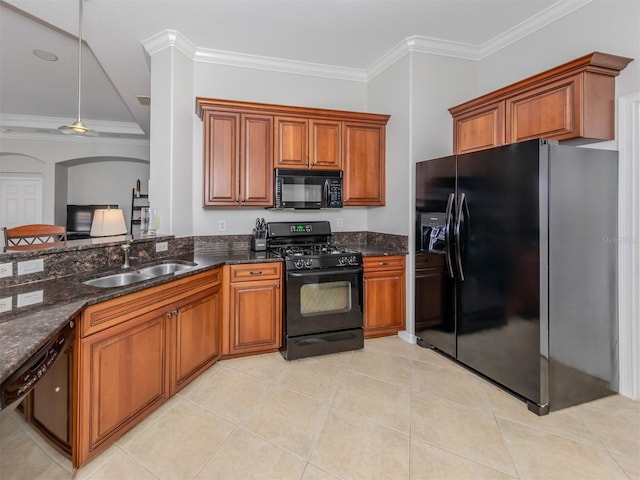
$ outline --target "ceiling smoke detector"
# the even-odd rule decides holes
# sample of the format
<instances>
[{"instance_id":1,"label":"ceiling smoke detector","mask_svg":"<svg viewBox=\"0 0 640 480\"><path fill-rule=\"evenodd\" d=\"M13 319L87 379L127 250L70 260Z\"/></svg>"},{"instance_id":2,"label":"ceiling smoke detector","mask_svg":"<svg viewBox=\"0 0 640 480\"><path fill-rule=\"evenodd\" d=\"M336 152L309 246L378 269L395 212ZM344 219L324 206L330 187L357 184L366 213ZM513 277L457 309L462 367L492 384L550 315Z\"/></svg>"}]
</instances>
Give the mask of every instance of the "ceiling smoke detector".
<instances>
[{"instance_id":1,"label":"ceiling smoke detector","mask_svg":"<svg viewBox=\"0 0 640 480\"><path fill-rule=\"evenodd\" d=\"M150 104L150 96L140 95L136 95L136 99L137 98L139 103L144 106L149 106Z\"/></svg>"}]
</instances>

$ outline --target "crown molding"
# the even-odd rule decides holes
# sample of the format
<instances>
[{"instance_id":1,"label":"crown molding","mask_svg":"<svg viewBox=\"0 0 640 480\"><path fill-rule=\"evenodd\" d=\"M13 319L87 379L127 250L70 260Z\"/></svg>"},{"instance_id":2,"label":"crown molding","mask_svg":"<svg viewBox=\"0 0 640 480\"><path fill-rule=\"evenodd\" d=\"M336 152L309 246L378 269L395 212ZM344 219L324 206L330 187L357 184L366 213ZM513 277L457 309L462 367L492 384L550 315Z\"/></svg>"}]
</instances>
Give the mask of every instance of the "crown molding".
<instances>
[{"instance_id":1,"label":"crown molding","mask_svg":"<svg viewBox=\"0 0 640 480\"><path fill-rule=\"evenodd\" d=\"M194 60L196 56L197 46L187 38L179 32L175 30L167 29L143 41L142 44L148 54L151 56L161 51L172 47L179 51L189 59Z\"/></svg>"},{"instance_id":2,"label":"crown molding","mask_svg":"<svg viewBox=\"0 0 640 480\"><path fill-rule=\"evenodd\" d=\"M56 131L60 125L69 124L72 120L67 117L51 117L20 115L4 114L0 114L0 128L17 129L47 130L49 136L54 131L68 138L68 136ZM144 136L146 134L137 123L131 122L121 122L98 120L94 120L83 118L83 122L100 133L106 133L124 135L131 135Z\"/></svg>"},{"instance_id":3,"label":"crown molding","mask_svg":"<svg viewBox=\"0 0 640 480\"><path fill-rule=\"evenodd\" d=\"M477 61L482 59L502 49L536 31L554 22L560 18L592 2L594 0L560 0L544 10L481 45L449 41L416 35L403 40L385 54L367 69L367 80L371 80L404 56L409 53L421 53L446 56Z\"/></svg>"},{"instance_id":4,"label":"crown molding","mask_svg":"<svg viewBox=\"0 0 640 480\"><path fill-rule=\"evenodd\" d=\"M369 81L388 68L408 53L420 53L446 56L463 59L478 61L496 52L588 4L594 0L560 0L549 7L481 45L443 40L436 38L415 35L401 41L368 68L361 69L290 60L280 58L246 54L222 50L199 48L176 30L166 30L157 34L142 42L147 54L152 55L170 47L175 48L194 61L238 67L251 68L303 75L307 75L361 82Z\"/></svg>"},{"instance_id":5,"label":"crown molding","mask_svg":"<svg viewBox=\"0 0 640 480\"><path fill-rule=\"evenodd\" d=\"M51 132L45 132L38 130L31 131L23 130L17 131L11 130L7 132L0 131L0 139L26 141L35 141L68 143L71 142L76 143L109 145L110 144L124 145L145 147L149 148L150 142L148 139L144 139L123 137L108 137L104 136L90 137L83 137Z\"/></svg>"},{"instance_id":6,"label":"crown molding","mask_svg":"<svg viewBox=\"0 0 640 480\"><path fill-rule=\"evenodd\" d=\"M506 31L498 35L481 46L477 60L484 58L533 33L538 30L579 9L592 2L594 0L560 0L549 7L530 17L526 20Z\"/></svg>"},{"instance_id":7,"label":"crown molding","mask_svg":"<svg viewBox=\"0 0 640 480\"><path fill-rule=\"evenodd\" d=\"M230 66L274 71L293 74L306 75L354 81L366 82L368 78L365 70L284 59L280 58L247 54L215 49L199 48L178 31L172 30L165 30L142 42L146 51L150 56L171 47L175 48L193 61Z\"/></svg>"},{"instance_id":8,"label":"crown molding","mask_svg":"<svg viewBox=\"0 0 640 480\"><path fill-rule=\"evenodd\" d=\"M234 52L219 50L199 48L197 51L195 60L200 62L274 71L292 74L315 76L327 78L362 82L366 82L368 78L366 70L362 69L329 65L263 56L244 54Z\"/></svg>"}]
</instances>

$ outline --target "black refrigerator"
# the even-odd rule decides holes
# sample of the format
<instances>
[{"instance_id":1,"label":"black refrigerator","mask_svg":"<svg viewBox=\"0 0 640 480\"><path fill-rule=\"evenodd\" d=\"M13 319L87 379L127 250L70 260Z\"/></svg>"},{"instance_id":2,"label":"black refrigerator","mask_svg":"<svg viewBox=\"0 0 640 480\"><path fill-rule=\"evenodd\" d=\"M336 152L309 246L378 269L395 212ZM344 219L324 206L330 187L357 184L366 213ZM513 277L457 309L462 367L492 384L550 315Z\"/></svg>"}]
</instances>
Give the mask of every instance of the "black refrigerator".
<instances>
[{"instance_id":1,"label":"black refrigerator","mask_svg":"<svg viewBox=\"0 0 640 480\"><path fill-rule=\"evenodd\" d=\"M416 163L415 328L419 346L435 348L526 401L529 409L539 415L614 393L618 387L617 312L617 152L561 145L538 139L471 153L428 160Z\"/></svg>"}]
</instances>

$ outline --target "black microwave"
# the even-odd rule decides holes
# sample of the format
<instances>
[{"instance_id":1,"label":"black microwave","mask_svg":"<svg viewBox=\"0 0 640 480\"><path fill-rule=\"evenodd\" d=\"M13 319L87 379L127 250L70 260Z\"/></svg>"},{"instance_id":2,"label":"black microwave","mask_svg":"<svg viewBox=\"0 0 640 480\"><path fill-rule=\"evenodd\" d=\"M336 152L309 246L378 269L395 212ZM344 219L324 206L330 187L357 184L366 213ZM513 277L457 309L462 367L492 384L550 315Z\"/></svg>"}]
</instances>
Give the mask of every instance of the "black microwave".
<instances>
[{"instance_id":1,"label":"black microwave","mask_svg":"<svg viewBox=\"0 0 640 480\"><path fill-rule=\"evenodd\" d=\"M314 209L327 208L339 208L343 206L342 199L343 177L342 171L303 170L282 169L275 168L274 208Z\"/></svg>"}]
</instances>

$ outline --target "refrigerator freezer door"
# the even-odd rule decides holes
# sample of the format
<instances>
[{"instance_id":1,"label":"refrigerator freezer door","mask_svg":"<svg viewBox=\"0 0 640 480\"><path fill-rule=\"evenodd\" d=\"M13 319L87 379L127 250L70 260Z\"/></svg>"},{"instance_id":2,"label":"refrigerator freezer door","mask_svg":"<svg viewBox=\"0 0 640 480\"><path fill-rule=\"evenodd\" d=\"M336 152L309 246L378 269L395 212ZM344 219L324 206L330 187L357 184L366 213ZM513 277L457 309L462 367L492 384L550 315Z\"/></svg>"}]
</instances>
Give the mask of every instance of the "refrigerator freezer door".
<instances>
[{"instance_id":1,"label":"refrigerator freezer door","mask_svg":"<svg viewBox=\"0 0 640 480\"><path fill-rule=\"evenodd\" d=\"M454 357L456 353L455 322L455 285L453 275L451 234L453 221L456 166L455 157L452 156L416 163L416 231L415 316L416 334L419 338L419 343L424 346L433 346Z\"/></svg>"},{"instance_id":2,"label":"refrigerator freezer door","mask_svg":"<svg viewBox=\"0 0 640 480\"><path fill-rule=\"evenodd\" d=\"M458 282L457 297L457 360L538 404L540 399L539 213L539 141L531 141L458 156L457 198L465 197L466 207L460 209L460 257L465 279Z\"/></svg>"}]
</instances>

